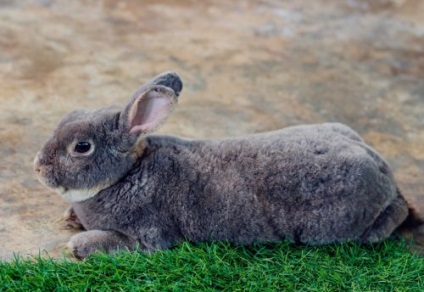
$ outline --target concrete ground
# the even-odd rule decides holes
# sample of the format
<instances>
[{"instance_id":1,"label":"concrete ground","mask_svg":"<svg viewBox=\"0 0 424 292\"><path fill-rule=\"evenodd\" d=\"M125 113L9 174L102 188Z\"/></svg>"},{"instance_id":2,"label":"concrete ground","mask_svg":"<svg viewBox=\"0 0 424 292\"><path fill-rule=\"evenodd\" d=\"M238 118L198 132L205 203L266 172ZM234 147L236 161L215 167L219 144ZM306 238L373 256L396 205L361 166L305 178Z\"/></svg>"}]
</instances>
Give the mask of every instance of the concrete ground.
<instances>
[{"instance_id":1,"label":"concrete ground","mask_svg":"<svg viewBox=\"0 0 424 292\"><path fill-rule=\"evenodd\" d=\"M63 229L60 218L67 205L59 196L40 185L33 172L32 163L34 156L64 114L76 108L93 108L113 104L124 104L134 89L155 74L168 70L180 72L185 84L178 108L160 132L195 138L234 136L276 129L296 124L332 121L346 123L356 130L387 159L393 169L401 190L411 203L424 215L424 0L283 0L191 1L187 0L145 1L111 1L0 0L0 259L12 258L13 252L32 254L45 250L57 255L73 231Z\"/></svg>"}]
</instances>

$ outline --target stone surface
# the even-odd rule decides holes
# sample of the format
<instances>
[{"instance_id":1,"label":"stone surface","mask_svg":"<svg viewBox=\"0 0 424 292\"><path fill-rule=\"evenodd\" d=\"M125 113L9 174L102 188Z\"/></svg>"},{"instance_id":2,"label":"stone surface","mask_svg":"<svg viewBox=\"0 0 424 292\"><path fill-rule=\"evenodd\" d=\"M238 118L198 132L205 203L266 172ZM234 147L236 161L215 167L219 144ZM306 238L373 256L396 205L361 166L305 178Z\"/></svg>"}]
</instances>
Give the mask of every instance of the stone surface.
<instances>
[{"instance_id":1,"label":"stone surface","mask_svg":"<svg viewBox=\"0 0 424 292\"><path fill-rule=\"evenodd\" d=\"M161 71L176 69L184 79L185 87L176 112L160 132L195 138L234 136L275 129L295 124L334 121L346 123L355 129L390 162L393 168L401 189L410 202L423 214L424 210L424 65L424 0L347 0L287 1L279 0L199 1L180 0L154 1L56 1L52 0L24 1L0 0L0 259L10 259L14 252L34 254L46 250L58 256L62 246L73 231L64 230L60 218L67 205L60 197L41 186L33 175L32 164L33 158L60 118L66 113L76 108L93 108L113 104L123 104L138 85Z\"/></svg>"}]
</instances>

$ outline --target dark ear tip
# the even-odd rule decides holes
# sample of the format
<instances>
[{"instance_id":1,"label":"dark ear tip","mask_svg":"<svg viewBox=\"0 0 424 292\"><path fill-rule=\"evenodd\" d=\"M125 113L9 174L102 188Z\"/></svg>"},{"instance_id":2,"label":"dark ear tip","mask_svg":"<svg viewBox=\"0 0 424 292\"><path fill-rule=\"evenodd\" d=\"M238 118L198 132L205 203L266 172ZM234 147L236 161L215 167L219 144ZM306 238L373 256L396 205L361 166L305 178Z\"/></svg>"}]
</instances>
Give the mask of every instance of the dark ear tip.
<instances>
[{"instance_id":1,"label":"dark ear tip","mask_svg":"<svg viewBox=\"0 0 424 292\"><path fill-rule=\"evenodd\" d=\"M179 75L175 72L167 72L165 76L166 76L167 81L165 82L169 83L167 86L173 89L177 96L180 94L183 88L183 84L181 79Z\"/></svg>"},{"instance_id":2,"label":"dark ear tip","mask_svg":"<svg viewBox=\"0 0 424 292\"><path fill-rule=\"evenodd\" d=\"M176 72L165 72L161 74L154 80L154 84L161 85L168 87L174 90L174 91L177 97L181 93L183 86L182 80Z\"/></svg>"}]
</instances>

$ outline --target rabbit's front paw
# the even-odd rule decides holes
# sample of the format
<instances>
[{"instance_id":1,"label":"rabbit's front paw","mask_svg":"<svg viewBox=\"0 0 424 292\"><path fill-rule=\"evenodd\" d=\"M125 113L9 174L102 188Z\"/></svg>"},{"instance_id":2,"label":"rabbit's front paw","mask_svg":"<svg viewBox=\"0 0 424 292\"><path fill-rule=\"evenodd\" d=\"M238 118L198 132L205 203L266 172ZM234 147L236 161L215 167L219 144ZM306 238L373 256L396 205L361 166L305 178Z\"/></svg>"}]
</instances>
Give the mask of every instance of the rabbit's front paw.
<instances>
[{"instance_id":1,"label":"rabbit's front paw","mask_svg":"<svg viewBox=\"0 0 424 292\"><path fill-rule=\"evenodd\" d=\"M67 246L72 252L75 257L79 259L83 259L89 256L93 253L97 251L103 251L109 253L111 253L121 249L134 250L137 246L138 242L134 239L132 239L118 232L110 230L106 231L100 230L90 230L76 234L71 237L67 245Z\"/></svg>"},{"instance_id":2,"label":"rabbit's front paw","mask_svg":"<svg viewBox=\"0 0 424 292\"><path fill-rule=\"evenodd\" d=\"M84 228L83 226L76 215L72 206L71 206L67 209L66 209L62 217L65 222L65 228L68 229L76 229L83 230Z\"/></svg>"},{"instance_id":3,"label":"rabbit's front paw","mask_svg":"<svg viewBox=\"0 0 424 292\"><path fill-rule=\"evenodd\" d=\"M105 231L97 230L90 230L92 231L87 231L76 234L71 237L67 245L67 246L75 257L80 260L84 259L102 248L102 242L104 238L103 233Z\"/></svg>"}]
</instances>

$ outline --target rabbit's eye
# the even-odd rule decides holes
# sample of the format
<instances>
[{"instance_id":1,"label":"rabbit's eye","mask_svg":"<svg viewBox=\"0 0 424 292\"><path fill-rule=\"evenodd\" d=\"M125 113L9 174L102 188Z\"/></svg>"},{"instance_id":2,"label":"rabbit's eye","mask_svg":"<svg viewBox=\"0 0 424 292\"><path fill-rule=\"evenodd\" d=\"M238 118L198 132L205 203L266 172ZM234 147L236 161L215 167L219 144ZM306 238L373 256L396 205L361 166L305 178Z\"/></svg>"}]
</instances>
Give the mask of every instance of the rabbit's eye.
<instances>
[{"instance_id":1,"label":"rabbit's eye","mask_svg":"<svg viewBox=\"0 0 424 292\"><path fill-rule=\"evenodd\" d=\"M67 148L67 152L73 157L85 157L89 156L94 153L95 148L95 144L92 139L88 139L86 140L75 140L70 144L69 144Z\"/></svg>"},{"instance_id":2,"label":"rabbit's eye","mask_svg":"<svg viewBox=\"0 0 424 292\"><path fill-rule=\"evenodd\" d=\"M89 142L83 141L81 142L77 142L75 145L74 151L81 154L86 153L91 150L91 144Z\"/></svg>"}]
</instances>

